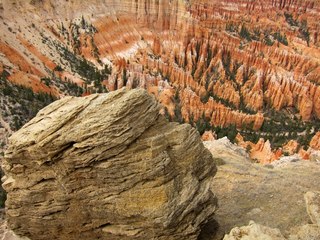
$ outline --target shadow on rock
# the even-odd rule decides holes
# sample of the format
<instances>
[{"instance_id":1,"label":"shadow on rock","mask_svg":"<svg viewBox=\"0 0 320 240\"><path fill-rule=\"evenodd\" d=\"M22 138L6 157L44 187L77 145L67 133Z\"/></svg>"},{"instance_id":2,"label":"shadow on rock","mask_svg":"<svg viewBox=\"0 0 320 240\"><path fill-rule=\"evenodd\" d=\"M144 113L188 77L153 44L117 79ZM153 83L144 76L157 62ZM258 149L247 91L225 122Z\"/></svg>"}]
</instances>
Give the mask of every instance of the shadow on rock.
<instances>
[{"instance_id":1,"label":"shadow on rock","mask_svg":"<svg viewBox=\"0 0 320 240\"><path fill-rule=\"evenodd\" d=\"M204 225L203 226L201 229L200 236L199 234L198 240L210 240L217 239L215 238L220 226L219 227L219 223L214 219L212 219Z\"/></svg>"}]
</instances>

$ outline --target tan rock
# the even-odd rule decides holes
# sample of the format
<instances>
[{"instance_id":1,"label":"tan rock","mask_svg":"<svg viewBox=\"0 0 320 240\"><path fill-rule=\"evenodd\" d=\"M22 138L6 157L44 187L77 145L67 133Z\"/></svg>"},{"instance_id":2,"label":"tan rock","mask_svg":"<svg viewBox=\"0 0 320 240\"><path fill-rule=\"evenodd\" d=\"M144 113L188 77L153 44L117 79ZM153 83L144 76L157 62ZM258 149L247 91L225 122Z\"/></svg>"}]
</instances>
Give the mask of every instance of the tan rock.
<instances>
[{"instance_id":1,"label":"tan rock","mask_svg":"<svg viewBox=\"0 0 320 240\"><path fill-rule=\"evenodd\" d=\"M0 234L1 240L29 240L29 238L24 237L20 237L18 236L12 231L8 229L7 224L4 220L0 220Z\"/></svg>"},{"instance_id":2,"label":"tan rock","mask_svg":"<svg viewBox=\"0 0 320 240\"><path fill-rule=\"evenodd\" d=\"M309 225L304 225L291 230L293 233L288 238L288 240L316 240L320 239L320 227L314 224L307 224Z\"/></svg>"},{"instance_id":3,"label":"tan rock","mask_svg":"<svg viewBox=\"0 0 320 240\"><path fill-rule=\"evenodd\" d=\"M315 151L316 150L311 150L310 153L310 160L312 161L316 161L320 162L320 151L319 150Z\"/></svg>"},{"instance_id":4,"label":"tan rock","mask_svg":"<svg viewBox=\"0 0 320 240\"><path fill-rule=\"evenodd\" d=\"M316 224L320 226L320 192L307 192L304 196L308 213L311 220L313 224Z\"/></svg>"},{"instance_id":5,"label":"tan rock","mask_svg":"<svg viewBox=\"0 0 320 240\"><path fill-rule=\"evenodd\" d=\"M185 124L168 123L159 113L159 104L142 89L129 91L123 89L111 93L78 98L68 97L56 102L39 112L37 116L12 136L3 164L5 175L4 187L8 193L6 208L8 225L15 233L35 240L46 239L152 239L196 239L202 225L212 217L216 207L216 200L209 187L216 170L211 154L204 147L196 130Z\"/></svg>"},{"instance_id":6,"label":"tan rock","mask_svg":"<svg viewBox=\"0 0 320 240\"><path fill-rule=\"evenodd\" d=\"M297 153L299 145L299 143L298 142L294 140L290 140L287 144L283 146L283 152L285 153L289 153L287 154L292 155L296 153Z\"/></svg>"},{"instance_id":7,"label":"tan rock","mask_svg":"<svg viewBox=\"0 0 320 240\"><path fill-rule=\"evenodd\" d=\"M228 234L222 239L225 240L285 240L284 236L281 233L279 229L274 229L267 227L263 226L252 221L251 220L248 226L241 227L237 227L231 230L230 234Z\"/></svg>"},{"instance_id":8,"label":"tan rock","mask_svg":"<svg viewBox=\"0 0 320 240\"><path fill-rule=\"evenodd\" d=\"M289 237L288 236L288 240L306 240L304 239L312 240L316 240L320 239L320 192L312 191L308 191L304 196L305 201L307 210L307 212L313 224L309 224L301 226L294 228L291 229L291 233Z\"/></svg>"}]
</instances>

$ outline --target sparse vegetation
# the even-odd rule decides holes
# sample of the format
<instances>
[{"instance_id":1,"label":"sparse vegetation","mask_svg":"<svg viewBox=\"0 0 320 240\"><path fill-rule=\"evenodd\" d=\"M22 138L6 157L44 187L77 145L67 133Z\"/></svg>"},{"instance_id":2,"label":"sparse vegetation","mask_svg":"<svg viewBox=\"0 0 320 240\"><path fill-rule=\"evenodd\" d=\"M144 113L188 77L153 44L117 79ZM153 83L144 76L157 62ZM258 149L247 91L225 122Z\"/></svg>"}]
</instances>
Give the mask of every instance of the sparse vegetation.
<instances>
[{"instance_id":1,"label":"sparse vegetation","mask_svg":"<svg viewBox=\"0 0 320 240\"><path fill-rule=\"evenodd\" d=\"M288 46L288 42L287 38L285 34L281 34L281 33L282 32L278 31L274 33L273 36L276 40L284 45Z\"/></svg>"},{"instance_id":2,"label":"sparse vegetation","mask_svg":"<svg viewBox=\"0 0 320 240\"><path fill-rule=\"evenodd\" d=\"M237 33L238 31L239 26L233 23L234 22L230 22L226 24L226 31L229 32L233 33Z\"/></svg>"},{"instance_id":3,"label":"sparse vegetation","mask_svg":"<svg viewBox=\"0 0 320 240\"><path fill-rule=\"evenodd\" d=\"M57 65L54 69L54 71L62 72L63 70L63 68L59 65Z\"/></svg>"},{"instance_id":4,"label":"sparse vegetation","mask_svg":"<svg viewBox=\"0 0 320 240\"><path fill-rule=\"evenodd\" d=\"M300 24L299 31L299 37L306 41L308 46L309 46L310 42L310 34L308 26L307 20L302 20Z\"/></svg>"},{"instance_id":5,"label":"sparse vegetation","mask_svg":"<svg viewBox=\"0 0 320 240\"><path fill-rule=\"evenodd\" d=\"M6 79L5 74L2 74L0 81L0 96L2 100L1 103L1 107L3 115L10 117L9 121L12 129L17 130L23 125L37 114L39 110L56 100L56 98L50 94L41 92L35 93L29 88L23 86L15 85L11 83Z\"/></svg>"},{"instance_id":6,"label":"sparse vegetation","mask_svg":"<svg viewBox=\"0 0 320 240\"><path fill-rule=\"evenodd\" d=\"M216 133L218 138L228 137L228 138L233 144L235 141L235 139L238 133L238 131L235 125L229 125L231 126L224 127L218 126L212 127L212 130Z\"/></svg>"},{"instance_id":7,"label":"sparse vegetation","mask_svg":"<svg viewBox=\"0 0 320 240\"><path fill-rule=\"evenodd\" d=\"M246 41L251 41L252 39L252 37L249 30L248 30L244 24L242 26L239 34L241 38L248 40Z\"/></svg>"},{"instance_id":8,"label":"sparse vegetation","mask_svg":"<svg viewBox=\"0 0 320 240\"><path fill-rule=\"evenodd\" d=\"M290 26L295 27L299 25L299 22L297 20L293 19L293 15L290 13L284 13L285 18L287 22Z\"/></svg>"},{"instance_id":9,"label":"sparse vegetation","mask_svg":"<svg viewBox=\"0 0 320 240\"><path fill-rule=\"evenodd\" d=\"M277 148L281 147L290 140L297 140L300 145L306 148L308 147L309 143L315 132L320 131L320 122L318 121L304 122L300 119L293 115L288 115L285 111L277 112L272 109L270 110L266 110L265 119L264 123L259 131L253 131L248 128L243 128L240 132L243 137L247 140L256 143L260 138L264 138L265 140L269 140L273 148Z\"/></svg>"},{"instance_id":10,"label":"sparse vegetation","mask_svg":"<svg viewBox=\"0 0 320 240\"><path fill-rule=\"evenodd\" d=\"M309 46L310 42L310 34L308 24L306 19L301 20L301 23L298 19L294 19L292 14L290 13L284 13L285 18L287 22L291 27L295 27L298 28L299 35L297 36L299 37L305 41L306 41L308 46Z\"/></svg>"},{"instance_id":11,"label":"sparse vegetation","mask_svg":"<svg viewBox=\"0 0 320 240\"><path fill-rule=\"evenodd\" d=\"M264 32L264 36L263 41L267 46L273 46L274 42L274 39L271 33L270 34L270 30L269 32L268 30Z\"/></svg>"},{"instance_id":12,"label":"sparse vegetation","mask_svg":"<svg viewBox=\"0 0 320 240\"><path fill-rule=\"evenodd\" d=\"M180 89L177 89L174 97L175 106L173 119L172 120L176 122L183 123L184 123L184 120L182 116L181 110L181 106L179 93Z\"/></svg>"},{"instance_id":13,"label":"sparse vegetation","mask_svg":"<svg viewBox=\"0 0 320 240\"><path fill-rule=\"evenodd\" d=\"M242 24L240 30L238 30L239 26L231 22L232 23L227 23L226 27L226 31L231 33L235 33L239 35L240 38L244 40L249 42L254 41L263 41L266 45L271 46L273 46L275 40L287 46L289 45L288 40L286 36L286 34L283 34L279 31L273 32L273 31L269 29L265 30L263 34L259 28L254 28L252 32L247 28L245 24ZM243 42L242 41L239 48L242 49L244 48ZM304 30L304 36L308 35ZM263 35L263 38L260 37Z\"/></svg>"},{"instance_id":14,"label":"sparse vegetation","mask_svg":"<svg viewBox=\"0 0 320 240\"><path fill-rule=\"evenodd\" d=\"M95 89L96 87L96 92L104 92L106 91L104 87L102 85L102 81L108 78L112 70L111 66L105 65L104 69L100 70L92 63L85 59L85 58L77 56L64 47L59 45L56 45L57 49L58 48L62 58L66 59L69 63L72 70L74 72L78 73L88 85L92 83L94 83Z\"/></svg>"}]
</instances>

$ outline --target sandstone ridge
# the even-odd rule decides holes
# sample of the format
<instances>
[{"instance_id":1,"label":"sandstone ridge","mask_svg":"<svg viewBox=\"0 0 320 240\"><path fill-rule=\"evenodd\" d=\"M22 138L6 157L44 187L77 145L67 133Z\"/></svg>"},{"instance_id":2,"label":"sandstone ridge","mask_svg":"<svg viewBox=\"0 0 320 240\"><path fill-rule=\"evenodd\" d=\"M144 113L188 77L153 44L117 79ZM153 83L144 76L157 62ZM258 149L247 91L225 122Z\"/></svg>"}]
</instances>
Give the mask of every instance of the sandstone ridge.
<instances>
[{"instance_id":1,"label":"sandstone ridge","mask_svg":"<svg viewBox=\"0 0 320 240\"><path fill-rule=\"evenodd\" d=\"M8 227L17 234L34 240L41 239L196 239L200 230L200 226L211 218L216 208L216 199L209 189L209 185L216 170L211 154L204 147L197 132L187 124L168 123L159 113L159 104L142 89L129 91L122 89L111 93L78 98L68 97L54 103L39 112L37 116L10 138L10 145L5 156L3 167L5 174L4 187L8 193L6 208Z\"/></svg>"}]
</instances>

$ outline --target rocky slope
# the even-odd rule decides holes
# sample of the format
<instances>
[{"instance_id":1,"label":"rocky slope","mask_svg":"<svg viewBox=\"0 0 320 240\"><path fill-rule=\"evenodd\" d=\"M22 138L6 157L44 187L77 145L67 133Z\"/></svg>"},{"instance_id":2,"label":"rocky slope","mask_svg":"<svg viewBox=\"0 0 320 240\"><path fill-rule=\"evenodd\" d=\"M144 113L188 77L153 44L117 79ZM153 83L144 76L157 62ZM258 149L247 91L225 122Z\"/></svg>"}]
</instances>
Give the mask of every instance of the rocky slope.
<instances>
[{"instance_id":1,"label":"rocky slope","mask_svg":"<svg viewBox=\"0 0 320 240\"><path fill-rule=\"evenodd\" d=\"M159 115L159 106L156 100L141 89L129 91L122 89L112 93L99 95L95 94L84 98L67 97L50 105L39 112L37 116L10 138L10 145L5 155L3 166L5 174L3 186L7 192L6 215L8 226L17 234L35 240L42 239L196 239L200 232L200 227L213 217L216 207L216 199L209 187L217 170L209 151L204 148L197 131L187 124L169 123L163 116Z\"/></svg>"},{"instance_id":2,"label":"rocky slope","mask_svg":"<svg viewBox=\"0 0 320 240\"><path fill-rule=\"evenodd\" d=\"M50 94L42 93L34 93L31 89L21 86L16 86L9 81L2 77L0 80L0 141L0 159L3 155L3 149L7 144L8 138L13 132L17 130L29 120L35 116L38 111L55 100L57 99Z\"/></svg>"},{"instance_id":3,"label":"rocky slope","mask_svg":"<svg viewBox=\"0 0 320 240\"><path fill-rule=\"evenodd\" d=\"M103 0L89 1L42 1L2 0L0 16L0 55L1 69L9 73L6 77L9 81L57 96L78 95L115 90L125 85L130 88L141 87L156 95L165 108L163 112L175 120L190 122L202 132L213 127L218 135L224 136L233 131L241 132L245 139L256 143L260 137L270 141L272 148L281 146L292 139L307 147L314 134L319 130L320 104L320 41L319 32L320 2L316 0L285 1L279 0L255 1L248 0L242 1L231 0L217 1L200 0L124 1ZM283 114L284 118L278 119L279 113Z\"/></svg>"},{"instance_id":4,"label":"rocky slope","mask_svg":"<svg viewBox=\"0 0 320 240\"><path fill-rule=\"evenodd\" d=\"M287 238L282 235L279 229L274 229L257 224L252 221L249 224L249 226L241 227L237 227L231 230L230 234L227 235L222 239L227 240L264 240L268 239L273 240L306 240L304 239L312 240L316 240L320 238L320 226L319 222L320 220L319 216L320 200L320 192L307 192L305 195L306 207L308 211L309 216L311 220L312 224L309 224L293 228L291 231L292 233Z\"/></svg>"},{"instance_id":5,"label":"rocky slope","mask_svg":"<svg viewBox=\"0 0 320 240\"><path fill-rule=\"evenodd\" d=\"M285 157L278 161L268 165L263 166L251 162L248 155L244 149L238 146L232 144L225 138L214 141L210 141L204 142L205 146L209 149L218 165L218 171L211 185L212 190L215 192L219 202L219 207L216 213L215 219L219 224L219 230L216 234L208 233L204 239L222 239L225 234L229 234L232 228L236 226L246 226L250 221L254 221L257 225L252 224L242 230L234 230L232 235L236 238L224 238L227 239L246 239L241 237L247 236L250 230L252 234L250 239L277 239L262 234L264 231L260 225L278 229L272 232L283 234L277 236L283 236L287 238L291 235L297 235L302 226L309 225L310 214L313 224L318 224L314 219L318 219L320 206L318 195L309 194L307 198L307 212L304 200L304 194L309 191L319 191L318 178L320 170L320 158L316 162L304 161L298 156L292 157ZM306 237L304 238L300 234L300 238L288 238L290 239L312 239L316 240L317 238ZM308 230L312 230L315 226L311 226ZM320 233L320 228L318 230L318 237ZM259 235L254 235L257 231ZM309 233L306 230L304 234Z\"/></svg>"}]
</instances>

